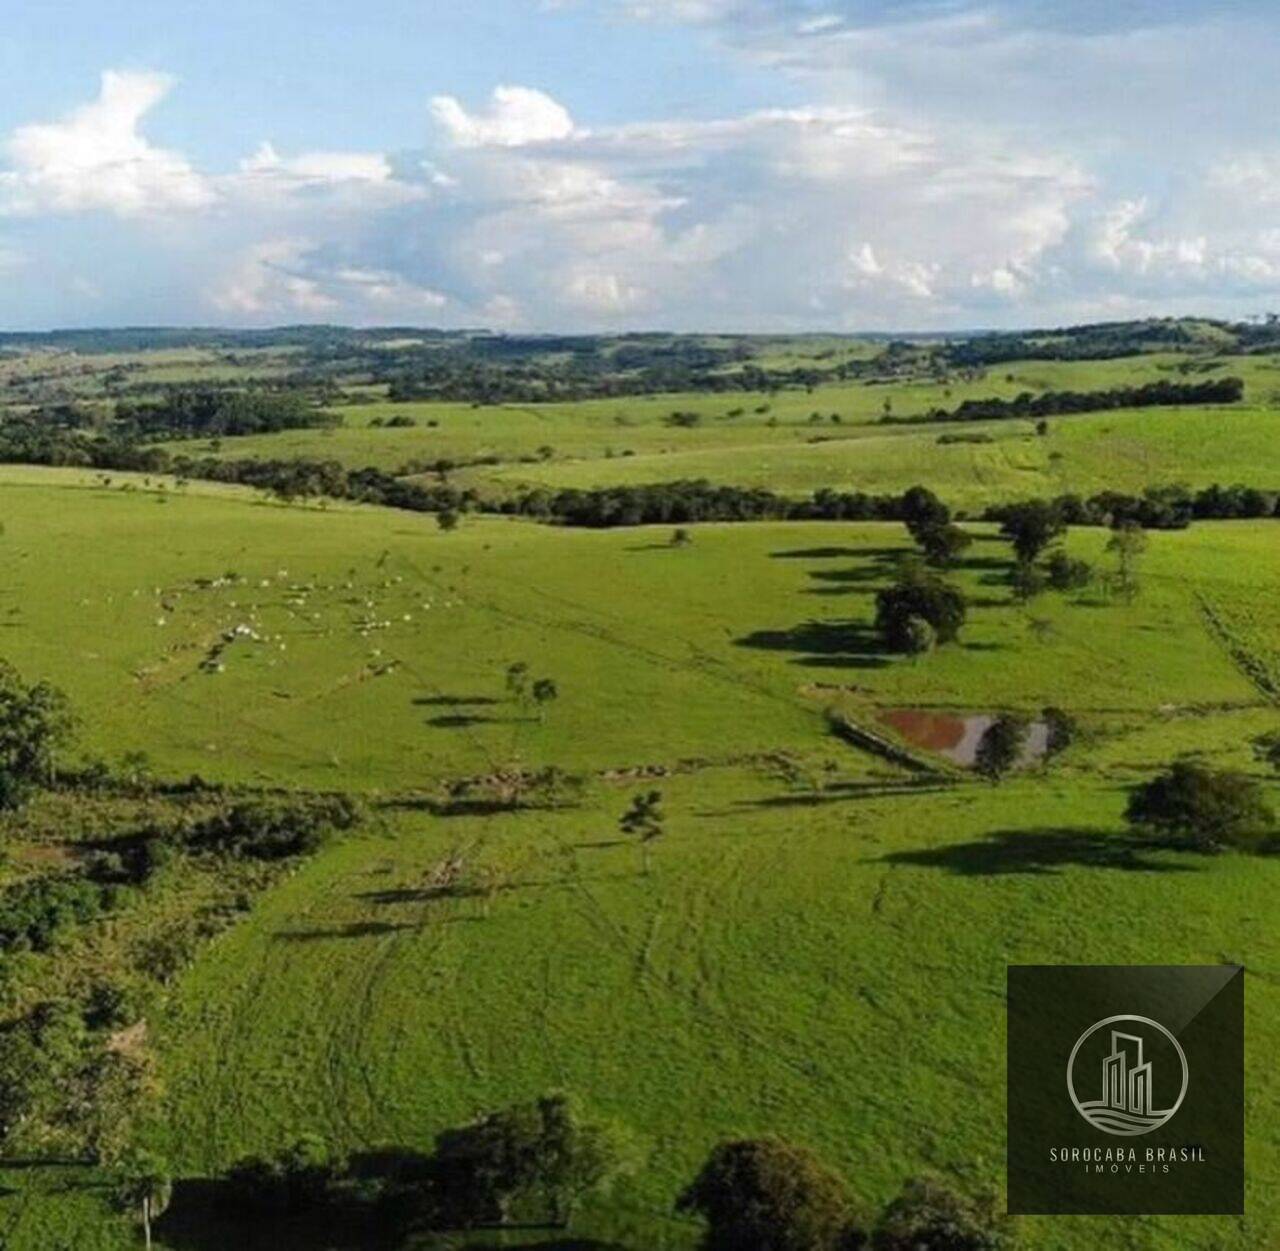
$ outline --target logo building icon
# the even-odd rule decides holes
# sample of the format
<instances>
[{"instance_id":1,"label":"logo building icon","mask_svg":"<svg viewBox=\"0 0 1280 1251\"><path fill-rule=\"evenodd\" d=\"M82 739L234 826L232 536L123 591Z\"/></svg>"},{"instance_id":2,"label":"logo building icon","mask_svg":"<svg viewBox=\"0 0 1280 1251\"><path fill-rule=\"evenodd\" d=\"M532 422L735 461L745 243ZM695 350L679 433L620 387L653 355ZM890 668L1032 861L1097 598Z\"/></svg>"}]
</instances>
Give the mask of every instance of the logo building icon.
<instances>
[{"instance_id":1,"label":"logo building icon","mask_svg":"<svg viewBox=\"0 0 1280 1251\"><path fill-rule=\"evenodd\" d=\"M1173 1034L1158 1022L1142 1016L1120 1015L1103 1019L1088 1028L1075 1043L1067 1064L1067 1087L1074 1107L1091 1126L1111 1135L1134 1136L1146 1134L1170 1121L1185 1099L1190 1074L1185 1053ZM1153 1061L1145 1057L1149 1043L1162 1037L1172 1045L1181 1072L1166 1071L1173 1068L1166 1058L1158 1076ZM1110 1051L1101 1057L1100 1066L1096 1067L1098 1044L1086 1048L1084 1044L1109 1027ZM1179 1092L1173 1102L1161 1110L1157 1101L1176 1086ZM1081 1098L1081 1092L1088 1094L1100 1092L1099 1097Z\"/></svg>"}]
</instances>

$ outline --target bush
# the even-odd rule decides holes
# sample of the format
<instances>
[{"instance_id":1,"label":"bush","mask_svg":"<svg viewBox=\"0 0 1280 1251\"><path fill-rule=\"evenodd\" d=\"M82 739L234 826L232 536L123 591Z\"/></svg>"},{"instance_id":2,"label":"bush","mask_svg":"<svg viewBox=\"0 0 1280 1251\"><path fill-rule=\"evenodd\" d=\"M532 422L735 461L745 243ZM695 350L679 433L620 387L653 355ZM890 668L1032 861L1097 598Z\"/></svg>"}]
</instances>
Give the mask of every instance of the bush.
<instances>
[{"instance_id":1,"label":"bush","mask_svg":"<svg viewBox=\"0 0 1280 1251\"><path fill-rule=\"evenodd\" d=\"M938 645L956 640L965 619L966 605L962 592L936 575L915 569L904 571L895 584L877 593L876 627L889 649L907 653L911 648L913 628L910 623L913 618L922 619L932 627Z\"/></svg>"},{"instance_id":2,"label":"bush","mask_svg":"<svg viewBox=\"0 0 1280 1251\"><path fill-rule=\"evenodd\" d=\"M51 780L57 752L71 737L72 719L66 697L45 681L28 686L10 664L0 660L0 808L12 808L21 804L33 786Z\"/></svg>"},{"instance_id":3,"label":"bush","mask_svg":"<svg viewBox=\"0 0 1280 1251\"><path fill-rule=\"evenodd\" d=\"M677 1210L699 1213L708 1224L702 1244L705 1251L833 1251L860 1244L843 1180L807 1149L775 1138L725 1142L716 1147L691 1185L678 1197Z\"/></svg>"},{"instance_id":4,"label":"bush","mask_svg":"<svg viewBox=\"0 0 1280 1251\"><path fill-rule=\"evenodd\" d=\"M1256 737L1252 743L1255 758L1280 772L1280 732L1273 731Z\"/></svg>"},{"instance_id":5,"label":"bush","mask_svg":"<svg viewBox=\"0 0 1280 1251\"><path fill-rule=\"evenodd\" d=\"M345 794L293 800L277 799L259 799L240 802L222 810L199 825L191 837L192 844L200 848L244 859L277 860L311 853L318 849L332 832L350 828L359 822L361 813L355 800Z\"/></svg>"},{"instance_id":6,"label":"bush","mask_svg":"<svg viewBox=\"0 0 1280 1251\"><path fill-rule=\"evenodd\" d=\"M628 1146L615 1128L587 1120L576 1103L565 1094L553 1094L486 1115L472 1125L440 1134L431 1166L437 1218L445 1223L470 1226L508 1220L518 1204L533 1203L553 1225L567 1226L580 1199L591 1192L604 1189L630 1165Z\"/></svg>"},{"instance_id":7,"label":"bush","mask_svg":"<svg viewBox=\"0 0 1280 1251\"><path fill-rule=\"evenodd\" d=\"M1046 756L1055 756L1066 750L1075 739L1078 733L1078 726L1074 718L1062 709L1055 707L1046 707L1042 712L1041 716L1047 727Z\"/></svg>"},{"instance_id":8,"label":"bush","mask_svg":"<svg viewBox=\"0 0 1280 1251\"><path fill-rule=\"evenodd\" d=\"M73 876L54 876L24 881L10 887L0 898L0 951L46 951L53 945L61 931L92 919L114 903L113 891L84 878Z\"/></svg>"},{"instance_id":9,"label":"bush","mask_svg":"<svg viewBox=\"0 0 1280 1251\"><path fill-rule=\"evenodd\" d=\"M11 1137L25 1122L41 1117L67 1098L67 1077L82 1068L84 1059L85 1027L79 1013L61 1005L46 1003L37 1006L25 1017L0 1029L0 1143Z\"/></svg>"},{"instance_id":10,"label":"bush","mask_svg":"<svg viewBox=\"0 0 1280 1251\"><path fill-rule=\"evenodd\" d=\"M1019 561L1010 572L1009 579L1014 599L1020 603L1026 603L1042 594L1048 586L1048 580L1044 572L1036 565L1028 561Z\"/></svg>"},{"instance_id":11,"label":"bush","mask_svg":"<svg viewBox=\"0 0 1280 1251\"><path fill-rule=\"evenodd\" d=\"M1197 763L1177 762L1168 771L1131 791L1125 814L1131 824L1156 835L1183 841L1197 851L1212 852L1227 848L1266 850L1271 845L1275 817L1259 784L1242 774L1213 770Z\"/></svg>"},{"instance_id":12,"label":"bush","mask_svg":"<svg viewBox=\"0 0 1280 1251\"><path fill-rule=\"evenodd\" d=\"M1085 589L1090 583L1093 576L1092 566L1086 561L1069 557L1065 552L1059 550L1052 553L1045 564L1045 573L1049 586L1056 590L1067 591Z\"/></svg>"},{"instance_id":13,"label":"bush","mask_svg":"<svg viewBox=\"0 0 1280 1251\"><path fill-rule=\"evenodd\" d=\"M977 747L974 765L976 770L995 784L1020 761L1028 736L1030 728L1027 718L1011 713L1001 713L984 732Z\"/></svg>"},{"instance_id":14,"label":"bush","mask_svg":"<svg viewBox=\"0 0 1280 1251\"><path fill-rule=\"evenodd\" d=\"M926 620L920 617L913 616L907 619L906 628L906 650L910 655L918 656L927 654L933 650L936 642L936 634L931 624Z\"/></svg>"},{"instance_id":15,"label":"bush","mask_svg":"<svg viewBox=\"0 0 1280 1251\"><path fill-rule=\"evenodd\" d=\"M1007 1251L1014 1245L1007 1220L999 1213L993 1196L973 1199L955 1193L937 1179L917 1178L908 1181L899 1196L888 1205L878 1221L872 1237L872 1251Z\"/></svg>"}]
</instances>

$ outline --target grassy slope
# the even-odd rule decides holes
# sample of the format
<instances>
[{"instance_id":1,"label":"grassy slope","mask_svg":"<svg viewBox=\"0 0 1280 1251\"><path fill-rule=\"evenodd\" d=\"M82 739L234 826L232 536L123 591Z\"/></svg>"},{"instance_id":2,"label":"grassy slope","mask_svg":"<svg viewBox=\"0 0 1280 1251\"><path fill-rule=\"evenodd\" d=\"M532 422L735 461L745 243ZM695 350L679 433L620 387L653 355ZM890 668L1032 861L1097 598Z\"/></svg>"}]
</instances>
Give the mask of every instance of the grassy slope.
<instances>
[{"instance_id":1,"label":"grassy slope","mask_svg":"<svg viewBox=\"0 0 1280 1251\"><path fill-rule=\"evenodd\" d=\"M645 1136L652 1157L645 1175L587 1223L643 1246L688 1246L689 1231L665 1216L673 1193L717 1134L772 1128L814 1142L879 1200L909 1171L931 1164L989 1182L1001 1171L1000 993L1007 961L1243 961L1250 967L1251 1222L1039 1224L1035 1235L1058 1246L1251 1246L1280 1216L1265 1180L1279 1164L1272 1055L1280 1036L1277 945L1269 907L1280 868L1268 862L1154 857L1138 872L1107 866L1092 833L1117 829L1125 784L1187 749L1245 766L1248 736L1274 724L1276 710L1231 662L1223 636L1276 672L1280 641L1267 601L1280 567L1271 524L1224 524L1153 536L1144 596L1134 607L1038 602L1051 627L1038 642L1000 583L1007 547L984 540L961 575L977 604L964 643L915 666L883 657L843 626L867 622L898 526L700 526L691 549L669 550L665 531L586 533L482 521L443 537L426 520L372 509L305 510L263 505L232 491L172 499L85 487L86 474L24 471L0 479L9 581L0 607L5 655L68 686L97 748L147 747L162 771L397 788L519 757L587 769L781 748L840 761L840 782L821 797L798 793L752 767L722 768L664 781L672 817L651 878L640 875L634 847L607 846L634 784L596 784L582 809L561 814L433 819L409 806L382 808L372 829L309 863L203 955L158 1023L168 1096L150 1135L194 1176L311 1128L348 1147L388 1141L421 1148L441 1124L545 1085L572 1085ZM893 793L894 772L825 738L808 682L856 686L844 698L867 718L878 704L1065 706L1083 714L1093 735L1043 780L915 794ZM89 1195L0 1207L14 1246L115 1245ZM423 870L453 846L508 865L512 881L485 918L476 902L421 899ZM502 700L501 669L518 658L558 679L563 695L541 726L505 704L414 702L479 696ZM252 604L285 646L233 648L217 677L195 671L206 641ZM196 593L188 583L231 567L252 584ZM372 600L377 619L414 618L364 638L354 625ZM1103 535L1078 531L1071 550L1097 558ZM360 675L393 657L405 667L383 678ZM54 1184L40 1174L6 1179L23 1187Z\"/></svg>"},{"instance_id":2,"label":"grassy slope","mask_svg":"<svg viewBox=\"0 0 1280 1251\"><path fill-rule=\"evenodd\" d=\"M1104 488L1139 493L1147 486L1183 483L1193 487L1239 482L1270 487L1280 486L1280 473L1263 480L1280 427L1277 411L1252 407L1163 409L1093 414L1052 420L1048 436L1038 437L1031 422L1016 421L861 432L816 444L732 446L604 461L574 461L477 471L471 475L507 486L543 485L553 488L644 484L692 477L748 487L768 487L786 494L807 494L819 487L889 493L924 481L955 507L973 509L1008 499L1076 492L1087 496ZM938 443L941 434L988 434L991 443Z\"/></svg>"},{"instance_id":3,"label":"grassy slope","mask_svg":"<svg viewBox=\"0 0 1280 1251\"><path fill-rule=\"evenodd\" d=\"M224 456L317 457L396 470L412 463L497 457L503 464L458 471L454 481L500 491L526 486L581 487L644 483L697 477L803 495L819 487L889 492L924 480L959 507L975 508L1012 494L1031 495L1110 488L1135 491L1156 483L1258 482L1260 467L1268 464L1276 436L1275 393L1280 377L1269 359L1227 359L1218 371L1245 376L1250 403L1239 408L1134 411L1053 420L1048 438L1036 438L1032 423L1017 421L956 426L886 427L875 424L887 399L896 415L920 414L970 398L1054 389L1095 389L1176 377L1174 356L1156 355L1105 362L1018 362L972 382L843 385L765 395L669 395L542 405L364 404L338 409L345 425L337 429L226 439L218 446L199 441L168 445L177 451ZM990 434L993 444L938 444L943 433ZM675 429L665 421L675 409L700 413L699 426ZM412 417L416 426L393 430L369 424L399 415Z\"/></svg>"}]
</instances>

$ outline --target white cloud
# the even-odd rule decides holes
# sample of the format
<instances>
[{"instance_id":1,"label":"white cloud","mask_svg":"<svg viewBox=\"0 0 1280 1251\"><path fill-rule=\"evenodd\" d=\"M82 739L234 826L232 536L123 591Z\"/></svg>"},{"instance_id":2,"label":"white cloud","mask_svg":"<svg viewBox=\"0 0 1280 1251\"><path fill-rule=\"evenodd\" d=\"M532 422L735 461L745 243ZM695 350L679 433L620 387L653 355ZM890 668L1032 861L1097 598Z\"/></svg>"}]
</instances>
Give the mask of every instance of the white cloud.
<instances>
[{"instance_id":1,"label":"white cloud","mask_svg":"<svg viewBox=\"0 0 1280 1251\"><path fill-rule=\"evenodd\" d=\"M248 249L216 286L210 296L213 306L225 313L257 320L265 316L303 314L328 314L339 307L338 302L322 290L320 285L298 269L311 245L307 240L281 239L258 243Z\"/></svg>"},{"instance_id":2,"label":"white cloud","mask_svg":"<svg viewBox=\"0 0 1280 1251\"><path fill-rule=\"evenodd\" d=\"M240 163L240 171L247 175L282 176L306 183L365 182L387 182L393 175L392 166L384 154L361 152L310 152L287 158L282 158L270 142L264 141L253 155Z\"/></svg>"},{"instance_id":3,"label":"white cloud","mask_svg":"<svg viewBox=\"0 0 1280 1251\"><path fill-rule=\"evenodd\" d=\"M807 77L815 103L753 110L711 119L660 118L603 126L578 124L559 100L529 87L503 86L475 113L448 96L430 101L424 150L394 155L326 148L287 153L267 142L228 171L198 171L183 155L157 148L141 134L142 122L171 86L164 76L107 74L100 98L59 122L22 126L4 144L10 168L0 175L0 210L35 217L95 213L101 217L73 265L39 243L77 226L22 222L23 271L92 273L101 298L78 291L94 317L106 317L130 282L175 306L157 319L409 321L531 329L692 328L914 328L1014 324L1235 301L1241 312L1280 291L1280 150L1261 144L1224 145L1208 159L1185 158L1176 177L1129 179L1125 165L1074 151L1068 136L1027 135L1021 128L974 124L951 111L860 101L833 78ZM809 5L803 36L845 54L852 38L869 57L886 56L898 33L826 21ZM960 28L979 19L963 12L929 26L934 40L979 41L984 74L995 35ZM768 0L746 0L754 19L764 24ZM75 294L66 277L48 290ZM717 21L714 3L696 20Z\"/></svg>"},{"instance_id":4,"label":"white cloud","mask_svg":"<svg viewBox=\"0 0 1280 1251\"><path fill-rule=\"evenodd\" d=\"M566 138L574 132L574 123L567 109L547 94L529 87L502 85L494 89L487 112L470 114L454 96L435 96L430 103L435 120L452 142L460 147L478 147L487 146L514 147Z\"/></svg>"},{"instance_id":5,"label":"white cloud","mask_svg":"<svg viewBox=\"0 0 1280 1251\"><path fill-rule=\"evenodd\" d=\"M447 306L445 295L410 282L395 272L326 261L321 248L312 240L282 238L254 244L244 251L230 270L219 278L208 298L217 310L256 322L284 317L328 317L340 310L344 316L353 320L428 316Z\"/></svg>"},{"instance_id":6,"label":"white cloud","mask_svg":"<svg viewBox=\"0 0 1280 1251\"><path fill-rule=\"evenodd\" d=\"M152 145L138 130L143 118L170 90L174 81L163 74L107 71L102 76L99 98L58 121L18 127L3 147L11 169L0 175L0 207L9 214L64 213L104 210L123 216L138 216L160 211L200 208L210 203L214 195L208 183L181 155Z\"/></svg>"}]
</instances>

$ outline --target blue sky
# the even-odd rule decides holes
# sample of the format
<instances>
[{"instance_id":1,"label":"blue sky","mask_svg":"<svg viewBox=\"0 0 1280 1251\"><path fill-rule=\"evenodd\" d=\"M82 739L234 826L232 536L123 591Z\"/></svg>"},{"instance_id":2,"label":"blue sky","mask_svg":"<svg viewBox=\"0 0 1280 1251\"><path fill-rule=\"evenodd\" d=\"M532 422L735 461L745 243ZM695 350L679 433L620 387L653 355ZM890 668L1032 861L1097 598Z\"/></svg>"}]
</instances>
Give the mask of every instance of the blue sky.
<instances>
[{"instance_id":1,"label":"blue sky","mask_svg":"<svg viewBox=\"0 0 1280 1251\"><path fill-rule=\"evenodd\" d=\"M397 0L222 0L218 3L51 0L9 16L0 45L0 324L7 328L132 323L391 322L526 329L863 329L1014 325L1169 312L1247 315L1280 305L1280 138L1275 133L1280 14L1260 0L988 0L473 0L466 4Z\"/></svg>"}]
</instances>

